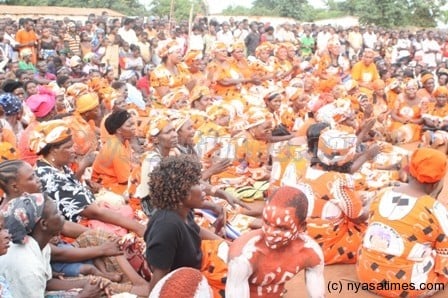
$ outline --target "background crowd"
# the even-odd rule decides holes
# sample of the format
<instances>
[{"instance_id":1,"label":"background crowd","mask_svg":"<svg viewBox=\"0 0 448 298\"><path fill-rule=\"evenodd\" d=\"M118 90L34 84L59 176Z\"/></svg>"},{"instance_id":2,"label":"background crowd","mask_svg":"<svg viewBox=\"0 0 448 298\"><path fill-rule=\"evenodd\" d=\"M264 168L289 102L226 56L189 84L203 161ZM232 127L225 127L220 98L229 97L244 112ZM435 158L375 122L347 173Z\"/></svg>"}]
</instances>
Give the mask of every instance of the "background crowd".
<instances>
[{"instance_id":1,"label":"background crowd","mask_svg":"<svg viewBox=\"0 0 448 298\"><path fill-rule=\"evenodd\" d=\"M309 296L321 297L324 293L323 264L356 263L359 280L369 282L445 283L448 276L448 220L446 208L436 200L443 188L448 148L448 36L436 29L408 30L388 30L372 26L343 28L310 24L272 24L230 19L224 22L203 18L177 23L158 18L112 19L105 12L102 16L90 15L86 21L39 19L0 19L0 126L0 184L4 222L0 241L0 294L5 297L42 297L46 291L64 291L66 296L91 297L101 292L174 297L176 287L165 286L190 277L197 281L197 289L219 298L225 291L228 297L278 297L285 292L284 283L304 268ZM375 293L391 296L429 294L422 289L387 291L379 290ZM16 266L17 255L27 260L25 266ZM268 201L264 205L247 205L255 200ZM56 277L56 272L75 279ZM78 275L97 276L87 280ZM184 270L186 266L202 272Z\"/></svg>"}]
</instances>

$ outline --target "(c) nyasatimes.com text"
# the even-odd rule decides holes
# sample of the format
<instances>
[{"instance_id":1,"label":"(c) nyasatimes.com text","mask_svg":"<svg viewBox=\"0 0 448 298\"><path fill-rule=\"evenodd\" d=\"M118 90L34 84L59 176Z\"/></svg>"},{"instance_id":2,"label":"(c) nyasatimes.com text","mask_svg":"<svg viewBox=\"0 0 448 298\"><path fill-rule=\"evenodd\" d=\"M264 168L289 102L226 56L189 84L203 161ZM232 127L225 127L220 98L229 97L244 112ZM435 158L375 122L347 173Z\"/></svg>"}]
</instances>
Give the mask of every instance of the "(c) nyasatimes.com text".
<instances>
[{"instance_id":1,"label":"(c) nyasatimes.com text","mask_svg":"<svg viewBox=\"0 0 448 298\"><path fill-rule=\"evenodd\" d=\"M416 290L427 291L443 291L446 286L442 283L400 283L385 281L378 283L370 282L370 283L350 281L351 282L333 281L329 281L327 284L327 289L329 293L340 293L343 291L347 291L357 293L360 291L410 291Z\"/></svg>"}]
</instances>

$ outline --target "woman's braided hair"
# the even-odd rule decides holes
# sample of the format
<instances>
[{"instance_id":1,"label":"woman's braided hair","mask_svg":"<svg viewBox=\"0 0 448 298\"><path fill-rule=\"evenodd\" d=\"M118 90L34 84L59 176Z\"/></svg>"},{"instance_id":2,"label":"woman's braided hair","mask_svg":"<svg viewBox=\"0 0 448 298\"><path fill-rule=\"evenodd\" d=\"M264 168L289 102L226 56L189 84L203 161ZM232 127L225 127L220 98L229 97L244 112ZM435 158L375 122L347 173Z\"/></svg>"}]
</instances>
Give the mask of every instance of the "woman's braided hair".
<instances>
[{"instance_id":1,"label":"woman's braided hair","mask_svg":"<svg viewBox=\"0 0 448 298\"><path fill-rule=\"evenodd\" d=\"M8 160L0 163L0 189L2 189L6 194L10 194L8 192L8 186L11 182L12 181L17 179L18 171L20 168L25 162L21 160Z\"/></svg>"},{"instance_id":2,"label":"woman's braided hair","mask_svg":"<svg viewBox=\"0 0 448 298\"><path fill-rule=\"evenodd\" d=\"M151 203L155 208L164 209L169 209L173 210L178 209L182 201L188 197L192 186L199 184L201 175L201 164L194 158L188 155L182 155L174 157L167 157L162 160L159 165L154 169L150 175L150 180L149 184Z\"/></svg>"}]
</instances>

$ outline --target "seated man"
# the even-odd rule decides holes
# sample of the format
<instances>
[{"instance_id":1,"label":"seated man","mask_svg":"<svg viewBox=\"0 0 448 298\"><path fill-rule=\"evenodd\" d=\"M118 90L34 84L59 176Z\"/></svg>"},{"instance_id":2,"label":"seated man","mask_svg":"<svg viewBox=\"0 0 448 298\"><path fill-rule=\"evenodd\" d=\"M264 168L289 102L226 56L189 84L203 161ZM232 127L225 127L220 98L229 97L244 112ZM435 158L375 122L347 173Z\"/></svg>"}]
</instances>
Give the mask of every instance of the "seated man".
<instances>
[{"instance_id":1,"label":"seated man","mask_svg":"<svg viewBox=\"0 0 448 298\"><path fill-rule=\"evenodd\" d=\"M447 164L447 159L444 153L430 148L419 148L412 154L409 166L409 183L380 192L371 204L369 221L358 256L357 271L359 281L363 283L370 283L368 288L380 296L395 297L416 297L431 296L436 291L441 289L442 284L437 288L437 283L448 283L448 227L447 210L442 203L436 200L443 187ZM395 286L388 288L386 284Z\"/></svg>"},{"instance_id":2,"label":"seated man","mask_svg":"<svg viewBox=\"0 0 448 298\"><path fill-rule=\"evenodd\" d=\"M324 265L324 260L322 251L318 244L309 236L305 232L308 203L307 199L303 193L297 189L290 187L282 187L273 194L263 210L263 225L262 229L252 231L245 234L235 240L230 247L226 289L226 298L249 297L281 297L285 290L285 282L294 277L300 270L305 269L305 273L307 288L310 297L323 297L325 288L323 271Z\"/></svg>"}]
</instances>

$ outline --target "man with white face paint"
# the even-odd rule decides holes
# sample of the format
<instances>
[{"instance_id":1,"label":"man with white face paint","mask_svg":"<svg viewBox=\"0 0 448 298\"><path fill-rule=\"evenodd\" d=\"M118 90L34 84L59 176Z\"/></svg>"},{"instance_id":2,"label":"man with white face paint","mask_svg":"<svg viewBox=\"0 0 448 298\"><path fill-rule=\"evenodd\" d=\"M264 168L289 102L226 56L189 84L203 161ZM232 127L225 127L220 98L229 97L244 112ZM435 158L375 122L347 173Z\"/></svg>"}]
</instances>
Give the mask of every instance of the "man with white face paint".
<instances>
[{"instance_id":1,"label":"man with white face paint","mask_svg":"<svg viewBox=\"0 0 448 298\"><path fill-rule=\"evenodd\" d=\"M308 203L306 196L299 190L291 187L282 187L273 194L263 210L263 224L262 229L250 231L234 241L230 247L226 288L226 297L230 298L263 297L267 298L274 297L281 297L285 291L285 283L296 275L303 269L305 270L306 284L307 290L310 297L324 297L325 290L323 269L324 267L322 250L318 244L309 236L305 232Z\"/></svg>"}]
</instances>

